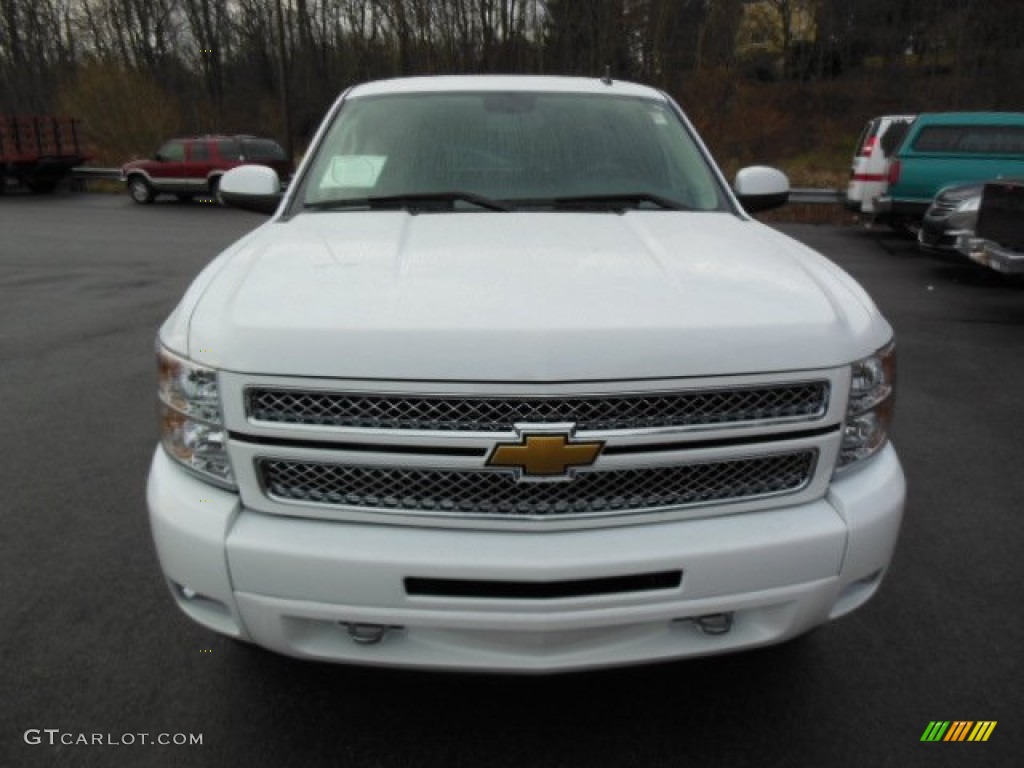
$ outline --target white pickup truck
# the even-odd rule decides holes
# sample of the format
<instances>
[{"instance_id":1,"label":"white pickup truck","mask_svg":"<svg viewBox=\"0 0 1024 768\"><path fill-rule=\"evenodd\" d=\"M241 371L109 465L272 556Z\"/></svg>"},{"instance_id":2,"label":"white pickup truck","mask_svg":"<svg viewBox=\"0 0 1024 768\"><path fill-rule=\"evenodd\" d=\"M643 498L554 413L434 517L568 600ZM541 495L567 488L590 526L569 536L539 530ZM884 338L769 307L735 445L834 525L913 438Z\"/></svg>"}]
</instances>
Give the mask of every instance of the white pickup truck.
<instances>
[{"instance_id":1,"label":"white pickup truck","mask_svg":"<svg viewBox=\"0 0 1024 768\"><path fill-rule=\"evenodd\" d=\"M863 605L879 588L896 544L906 494L902 470L888 438L895 384L894 334L863 289L827 259L751 218L747 211L782 204L789 191L784 174L762 167L743 169L730 190L680 108L661 91L604 78L442 77L384 81L351 88L334 104L274 216L208 264L158 333L162 436L148 478L148 508L159 560L177 605L193 620L226 635L296 657L361 664L535 672L603 667L734 651L784 641ZM272 200L280 183L268 168L245 167L226 173L220 189L238 203Z\"/></svg>"}]
</instances>

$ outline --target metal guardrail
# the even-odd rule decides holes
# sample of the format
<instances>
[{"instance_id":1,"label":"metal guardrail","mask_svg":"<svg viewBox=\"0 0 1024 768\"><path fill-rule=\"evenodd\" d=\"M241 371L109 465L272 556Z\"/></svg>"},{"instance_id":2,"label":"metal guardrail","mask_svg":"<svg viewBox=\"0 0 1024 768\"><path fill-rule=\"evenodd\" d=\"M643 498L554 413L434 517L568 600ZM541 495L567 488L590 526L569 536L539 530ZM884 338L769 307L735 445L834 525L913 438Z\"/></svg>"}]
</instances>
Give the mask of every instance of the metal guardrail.
<instances>
[{"instance_id":1,"label":"metal guardrail","mask_svg":"<svg viewBox=\"0 0 1024 768\"><path fill-rule=\"evenodd\" d=\"M120 168L103 168L84 166L80 166L72 169L71 174L74 179L108 179L119 180L121 176Z\"/></svg>"},{"instance_id":2,"label":"metal guardrail","mask_svg":"<svg viewBox=\"0 0 1024 768\"><path fill-rule=\"evenodd\" d=\"M791 188L789 202L794 204L831 205L841 205L845 200L845 192L837 189L807 188ZM105 179L120 180L121 172L119 168L103 168L83 166L72 169L72 176L76 179Z\"/></svg>"},{"instance_id":3,"label":"metal guardrail","mask_svg":"<svg viewBox=\"0 0 1024 768\"><path fill-rule=\"evenodd\" d=\"M840 205L845 202L845 192L837 189L797 188L791 188L789 199L789 203L807 204Z\"/></svg>"}]
</instances>

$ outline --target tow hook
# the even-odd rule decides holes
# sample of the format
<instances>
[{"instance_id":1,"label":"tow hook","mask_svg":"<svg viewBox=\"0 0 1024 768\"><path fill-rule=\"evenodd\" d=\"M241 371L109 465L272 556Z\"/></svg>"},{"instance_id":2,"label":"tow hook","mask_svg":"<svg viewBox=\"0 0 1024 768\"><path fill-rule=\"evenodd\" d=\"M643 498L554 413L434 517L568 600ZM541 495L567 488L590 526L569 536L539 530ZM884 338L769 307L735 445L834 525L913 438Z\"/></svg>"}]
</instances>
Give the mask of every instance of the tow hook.
<instances>
[{"instance_id":1,"label":"tow hook","mask_svg":"<svg viewBox=\"0 0 1024 768\"><path fill-rule=\"evenodd\" d=\"M339 622L340 625L345 628L350 639L356 644L368 646L380 643L386 633L393 630L397 631L404 628L400 626L359 623Z\"/></svg>"},{"instance_id":2,"label":"tow hook","mask_svg":"<svg viewBox=\"0 0 1024 768\"><path fill-rule=\"evenodd\" d=\"M692 619L698 630L704 634L714 636L727 634L731 631L733 624L733 612L710 614L698 617Z\"/></svg>"}]
</instances>

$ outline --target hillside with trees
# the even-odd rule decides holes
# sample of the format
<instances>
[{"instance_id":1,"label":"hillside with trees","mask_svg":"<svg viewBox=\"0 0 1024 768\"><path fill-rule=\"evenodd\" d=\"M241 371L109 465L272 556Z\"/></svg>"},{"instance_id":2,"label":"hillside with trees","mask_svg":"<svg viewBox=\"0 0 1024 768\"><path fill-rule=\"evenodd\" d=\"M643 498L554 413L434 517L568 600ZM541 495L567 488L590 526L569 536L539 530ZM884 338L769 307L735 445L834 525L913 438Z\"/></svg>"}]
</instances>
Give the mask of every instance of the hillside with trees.
<instances>
[{"instance_id":1,"label":"hillside with trees","mask_svg":"<svg viewBox=\"0 0 1024 768\"><path fill-rule=\"evenodd\" d=\"M434 73L535 73L598 76L609 67L613 77L649 83L672 94L692 117L725 167L764 160L786 167L799 183L822 183L844 173L853 142L866 119L879 113L967 109L1024 110L1024 3L1019 0L334 0L0 0L0 110L10 113L69 113L84 119L99 163L112 163L151 152L159 140L173 134L245 131L272 135L301 152L327 107L346 86L369 79Z\"/></svg>"}]
</instances>

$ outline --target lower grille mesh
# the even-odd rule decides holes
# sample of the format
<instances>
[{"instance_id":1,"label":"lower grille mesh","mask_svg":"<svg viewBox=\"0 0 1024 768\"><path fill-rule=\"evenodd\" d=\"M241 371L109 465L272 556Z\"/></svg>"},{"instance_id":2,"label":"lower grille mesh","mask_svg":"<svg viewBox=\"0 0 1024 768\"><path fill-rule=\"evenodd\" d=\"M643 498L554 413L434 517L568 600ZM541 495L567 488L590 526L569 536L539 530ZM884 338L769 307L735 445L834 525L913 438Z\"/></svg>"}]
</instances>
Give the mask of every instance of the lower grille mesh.
<instances>
[{"instance_id":1,"label":"lower grille mesh","mask_svg":"<svg viewBox=\"0 0 1024 768\"><path fill-rule=\"evenodd\" d=\"M569 482L518 482L512 473L495 471L415 469L392 467L373 467L275 459L257 459L257 470L267 495L275 500L415 513L503 517L567 517L654 510L711 503L743 500L794 492L806 486L814 472L816 450L803 450L782 454L679 465L620 470L580 472Z\"/></svg>"}]
</instances>

